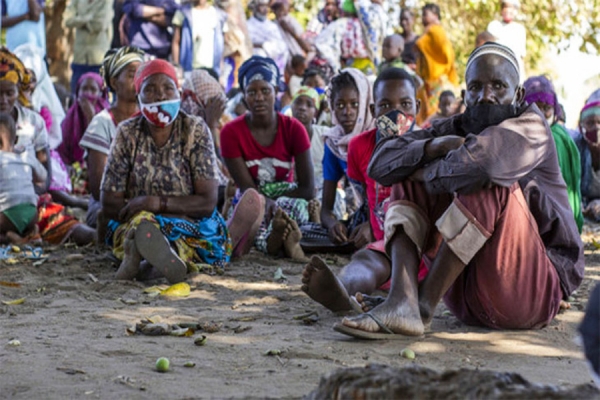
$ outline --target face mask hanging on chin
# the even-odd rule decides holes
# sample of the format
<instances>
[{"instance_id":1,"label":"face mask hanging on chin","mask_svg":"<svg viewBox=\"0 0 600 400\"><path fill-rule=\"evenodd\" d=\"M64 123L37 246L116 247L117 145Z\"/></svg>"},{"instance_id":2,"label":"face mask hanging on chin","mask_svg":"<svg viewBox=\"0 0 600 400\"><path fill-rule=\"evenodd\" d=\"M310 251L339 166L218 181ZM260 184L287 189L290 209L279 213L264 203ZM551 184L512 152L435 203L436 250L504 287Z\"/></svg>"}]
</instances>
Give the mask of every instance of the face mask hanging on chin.
<instances>
[{"instance_id":1,"label":"face mask hanging on chin","mask_svg":"<svg viewBox=\"0 0 600 400\"><path fill-rule=\"evenodd\" d=\"M468 106L462 116L462 122L463 128L466 133L479 134L488 127L497 125L508 119L513 118L517 115L519 107L516 101L518 90L516 90L515 95L511 104L505 105L483 103L472 106Z\"/></svg>"},{"instance_id":2,"label":"face mask hanging on chin","mask_svg":"<svg viewBox=\"0 0 600 400\"><path fill-rule=\"evenodd\" d=\"M140 110L142 114L148 122L160 128L163 128L171 124L176 118L179 113L181 101L179 98L174 100L170 100L146 104L140 101Z\"/></svg>"}]
</instances>

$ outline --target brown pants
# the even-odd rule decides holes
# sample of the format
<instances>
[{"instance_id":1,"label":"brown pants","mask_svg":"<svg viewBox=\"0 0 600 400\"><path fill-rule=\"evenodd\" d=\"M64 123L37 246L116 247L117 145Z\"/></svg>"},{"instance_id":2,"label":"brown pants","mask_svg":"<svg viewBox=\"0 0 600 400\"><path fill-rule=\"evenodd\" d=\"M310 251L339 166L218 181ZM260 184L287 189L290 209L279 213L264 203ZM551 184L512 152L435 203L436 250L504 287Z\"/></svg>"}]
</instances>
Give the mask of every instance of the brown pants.
<instances>
[{"instance_id":1,"label":"brown pants","mask_svg":"<svg viewBox=\"0 0 600 400\"><path fill-rule=\"evenodd\" d=\"M400 224L425 257L434 258L442 239L467 266L444 296L445 303L454 314L466 324L484 326L497 329L521 329L540 328L548 324L557 314L562 296L558 274L546 254L546 249L539 235L536 222L531 214L518 184L505 188L496 186L470 195L429 195L421 183L406 181L393 187L390 206L386 215L386 244Z\"/></svg>"}]
</instances>

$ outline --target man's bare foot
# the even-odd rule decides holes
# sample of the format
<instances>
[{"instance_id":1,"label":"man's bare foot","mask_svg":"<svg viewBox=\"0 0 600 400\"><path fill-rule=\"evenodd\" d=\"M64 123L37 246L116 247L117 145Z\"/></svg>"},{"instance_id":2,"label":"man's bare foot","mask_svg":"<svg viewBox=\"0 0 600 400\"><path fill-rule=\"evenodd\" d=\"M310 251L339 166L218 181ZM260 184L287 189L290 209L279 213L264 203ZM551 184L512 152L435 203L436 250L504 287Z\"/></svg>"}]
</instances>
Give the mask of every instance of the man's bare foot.
<instances>
[{"instance_id":1,"label":"man's bare foot","mask_svg":"<svg viewBox=\"0 0 600 400\"><path fill-rule=\"evenodd\" d=\"M137 275L140 268L141 256L135 244L135 230L131 229L124 241L123 248L124 246L124 257L118 270L115 276L115 279L120 280L133 280Z\"/></svg>"},{"instance_id":2,"label":"man's bare foot","mask_svg":"<svg viewBox=\"0 0 600 400\"><path fill-rule=\"evenodd\" d=\"M267 239L267 253L274 256L278 255L282 249L284 240L283 241L283 237L287 224L287 219L285 218L287 215L282 209L278 208L275 213L271 223L272 230Z\"/></svg>"},{"instance_id":3,"label":"man's bare foot","mask_svg":"<svg viewBox=\"0 0 600 400\"><path fill-rule=\"evenodd\" d=\"M287 221L287 224L283 234L283 242L284 252L286 256L294 260L306 262L309 261L305 254L300 245L300 242L302 238L302 234L296 222L285 214L285 217Z\"/></svg>"},{"instance_id":4,"label":"man's bare foot","mask_svg":"<svg viewBox=\"0 0 600 400\"><path fill-rule=\"evenodd\" d=\"M354 297L364 312L368 312L381 304L385 303L386 298L381 296L372 296L363 294L359 292ZM430 327L433 316L433 311L432 313L431 308L423 303L419 302L419 310L421 318L426 330Z\"/></svg>"},{"instance_id":5,"label":"man's bare foot","mask_svg":"<svg viewBox=\"0 0 600 400\"><path fill-rule=\"evenodd\" d=\"M353 310L349 296L344 286L325 262L317 256L313 256L310 261L305 267L303 273L301 290L305 292L309 297L334 312Z\"/></svg>"},{"instance_id":6,"label":"man's bare foot","mask_svg":"<svg viewBox=\"0 0 600 400\"><path fill-rule=\"evenodd\" d=\"M383 303L369 312L376 317L383 324L390 330L395 333L410 336L418 336L424 334L424 325L421 319L417 300L404 299L400 304L393 304L388 299ZM354 317L343 318L342 324L352 328L362 330L366 332L378 332L382 331L380 327L374 319L365 314Z\"/></svg>"},{"instance_id":7,"label":"man's bare foot","mask_svg":"<svg viewBox=\"0 0 600 400\"><path fill-rule=\"evenodd\" d=\"M317 199L313 199L308 202L308 204L307 209L308 207L309 221L311 222L320 224L321 222L320 214L321 210L321 205L319 200Z\"/></svg>"}]
</instances>

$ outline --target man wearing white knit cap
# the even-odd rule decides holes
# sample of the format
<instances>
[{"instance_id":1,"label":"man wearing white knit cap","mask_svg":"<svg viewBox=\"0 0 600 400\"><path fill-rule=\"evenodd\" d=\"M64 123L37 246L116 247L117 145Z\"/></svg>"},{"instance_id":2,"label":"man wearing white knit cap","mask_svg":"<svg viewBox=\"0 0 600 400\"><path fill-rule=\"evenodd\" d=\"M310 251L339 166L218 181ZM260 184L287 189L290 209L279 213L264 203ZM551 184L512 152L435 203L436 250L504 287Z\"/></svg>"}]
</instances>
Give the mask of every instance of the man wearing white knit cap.
<instances>
[{"instance_id":1,"label":"man wearing white knit cap","mask_svg":"<svg viewBox=\"0 0 600 400\"><path fill-rule=\"evenodd\" d=\"M375 149L367 173L381 185L393 187L385 218L385 235L386 251L392 265L390 293L386 299L357 295L367 313L344 319L333 328L350 336L369 339L392 339L410 335L420 335L431 321L436 307L442 298L452 313L465 324L498 329L537 329L546 326L566 304L564 300L581 284L584 269L583 246L569 205L566 187L558 164L556 147L544 116L535 104L523 104L524 90L519 84L520 78L517 58L508 47L489 42L478 48L470 55L466 70L465 113L448 118L434 121L431 128L382 140ZM421 262L428 266L428 275L419 283L417 273Z\"/></svg>"},{"instance_id":2,"label":"man wearing white knit cap","mask_svg":"<svg viewBox=\"0 0 600 400\"><path fill-rule=\"evenodd\" d=\"M514 52L518 59L521 76L521 83L525 78L524 62L526 54L526 31L523 25L515 21L521 5L519 0L501 0L501 21L496 20L489 23L487 31L495 37L497 42L508 47Z\"/></svg>"}]
</instances>

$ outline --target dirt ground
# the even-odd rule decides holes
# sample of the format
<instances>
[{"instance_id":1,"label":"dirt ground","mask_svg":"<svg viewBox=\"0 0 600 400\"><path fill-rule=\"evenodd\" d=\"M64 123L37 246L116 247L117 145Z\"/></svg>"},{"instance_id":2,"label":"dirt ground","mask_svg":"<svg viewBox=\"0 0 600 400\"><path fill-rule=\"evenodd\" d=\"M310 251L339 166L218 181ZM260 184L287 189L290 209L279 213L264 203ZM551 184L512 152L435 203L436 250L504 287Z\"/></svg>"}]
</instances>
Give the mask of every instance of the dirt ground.
<instances>
[{"instance_id":1,"label":"dirt ground","mask_svg":"<svg viewBox=\"0 0 600 400\"><path fill-rule=\"evenodd\" d=\"M41 264L22 259L16 264L0 263L0 302L25 298L21 305L0 305L0 398L239 398L258 397L262 398L301 397L315 389L321 377L339 368L377 363L400 367L413 363L438 370L468 368L520 373L533 382L557 385L570 385L592 382L577 337L576 327L582 318L589 291L600 279L600 252L591 242L596 229L586 228L586 280L574 296L572 309L560 315L545 329L538 331L493 331L463 326L440 305L437 310L430 332L421 337L397 341L366 342L353 340L332 330L332 325L341 318L310 300L300 289L302 266L284 259L276 260L254 253L230 265L223 276L197 275L190 277L191 295L185 298L154 296L143 291L148 287L167 283L160 280L146 283L113 281L115 267L104 251L88 248L63 247L45 249L46 261ZM213 333L198 331L191 337L129 335L126 329L153 315L168 323L190 322L216 326L220 331ZM168 373L158 373L154 367L157 357L168 357L172 367ZM344 257L329 256L328 260L337 270L347 261ZM400 357L401 350L408 347L417 354L413 361ZM208 337L204 346L196 346L193 341L203 334ZM287 279L274 281L279 267ZM183 367L186 362L196 363L194 368ZM7 282L19 283L20 287L5 286Z\"/></svg>"}]
</instances>

